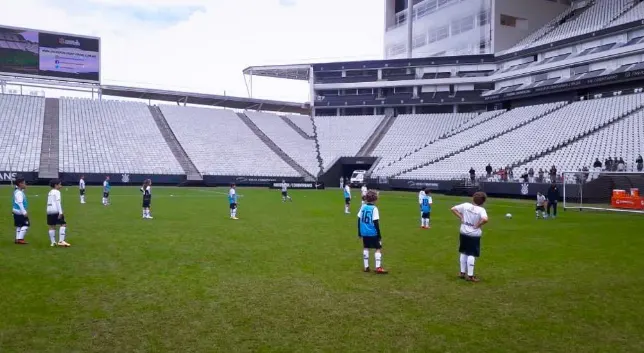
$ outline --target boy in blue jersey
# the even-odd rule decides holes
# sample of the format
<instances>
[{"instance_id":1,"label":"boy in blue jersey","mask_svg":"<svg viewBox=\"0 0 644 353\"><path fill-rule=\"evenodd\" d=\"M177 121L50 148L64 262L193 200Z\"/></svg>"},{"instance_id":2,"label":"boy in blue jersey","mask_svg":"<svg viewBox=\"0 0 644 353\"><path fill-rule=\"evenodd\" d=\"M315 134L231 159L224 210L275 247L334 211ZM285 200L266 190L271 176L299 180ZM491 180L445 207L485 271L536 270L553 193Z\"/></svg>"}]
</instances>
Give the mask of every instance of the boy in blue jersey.
<instances>
[{"instance_id":1,"label":"boy in blue jersey","mask_svg":"<svg viewBox=\"0 0 644 353\"><path fill-rule=\"evenodd\" d=\"M369 190L365 197L366 204L362 206L358 214L358 237L362 239L363 243L363 256L364 272L370 272L369 259L370 249L375 249L375 266L377 274L386 274L387 272L382 266L382 255L381 250L382 246L381 241L381 234L379 222L379 211L375 204L378 198L377 192Z\"/></svg>"},{"instance_id":2,"label":"boy in blue jersey","mask_svg":"<svg viewBox=\"0 0 644 353\"><path fill-rule=\"evenodd\" d=\"M234 220L235 220L239 219L236 217L237 211L237 197L235 188L236 188L235 184L231 184L231 186L228 194L228 198L230 210L230 218Z\"/></svg>"},{"instance_id":3,"label":"boy in blue jersey","mask_svg":"<svg viewBox=\"0 0 644 353\"><path fill-rule=\"evenodd\" d=\"M430 219L431 209L433 201L431 195L431 190L425 189L420 199L421 217L421 229L430 229Z\"/></svg>"},{"instance_id":4,"label":"boy in blue jersey","mask_svg":"<svg viewBox=\"0 0 644 353\"><path fill-rule=\"evenodd\" d=\"M109 196L111 188L110 181L110 177L108 176L106 176L106 178L104 182L103 183L103 195L102 202L104 206L108 206L110 204L109 200Z\"/></svg>"},{"instance_id":5,"label":"boy in blue jersey","mask_svg":"<svg viewBox=\"0 0 644 353\"><path fill-rule=\"evenodd\" d=\"M343 193L345 201L345 214L350 214L351 193L351 190L349 184L345 184L343 191Z\"/></svg>"},{"instance_id":6,"label":"boy in blue jersey","mask_svg":"<svg viewBox=\"0 0 644 353\"><path fill-rule=\"evenodd\" d=\"M16 228L15 244L22 245L29 244L25 241L25 237L30 224L27 211L28 204L25 192L26 186L25 180L22 178L18 178L15 180L16 188L13 193L12 211L14 220L14 225Z\"/></svg>"}]
</instances>

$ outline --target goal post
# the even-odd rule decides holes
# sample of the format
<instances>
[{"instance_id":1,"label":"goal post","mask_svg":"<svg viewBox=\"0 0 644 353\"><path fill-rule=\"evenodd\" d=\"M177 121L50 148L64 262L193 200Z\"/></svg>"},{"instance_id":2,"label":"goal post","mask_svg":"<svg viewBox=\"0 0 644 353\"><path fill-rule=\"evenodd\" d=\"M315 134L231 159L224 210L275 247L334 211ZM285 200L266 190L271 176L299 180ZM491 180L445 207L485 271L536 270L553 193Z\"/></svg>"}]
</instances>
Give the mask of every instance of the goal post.
<instances>
[{"instance_id":1,"label":"goal post","mask_svg":"<svg viewBox=\"0 0 644 353\"><path fill-rule=\"evenodd\" d=\"M593 210L644 214L644 172L613 172L591 171L562 172L563 181L563 210Z\"/></svg>"}]
</instances>

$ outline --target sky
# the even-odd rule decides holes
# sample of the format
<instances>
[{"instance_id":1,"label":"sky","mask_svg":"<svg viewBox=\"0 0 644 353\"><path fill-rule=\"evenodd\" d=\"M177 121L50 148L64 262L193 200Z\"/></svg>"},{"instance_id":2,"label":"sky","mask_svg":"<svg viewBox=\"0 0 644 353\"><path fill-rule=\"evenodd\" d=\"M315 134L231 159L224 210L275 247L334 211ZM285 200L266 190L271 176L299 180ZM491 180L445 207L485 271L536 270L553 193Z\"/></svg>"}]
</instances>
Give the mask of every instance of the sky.
<instances>
[{"instance_id":1,"label":"sky","mask_svg":"<svg viewBox=\"0 0 644 353\"><path fill-rule=\"evenodd\" d=\"M101 66L103 83L108 84L187 91L248 97L249 93L241 70L249 66L369 59L379 59L383 56L384 8L382 0L67 0L12 0L2 2L0 25L39 29L101 37ZM253 78L253 97L301 102L309 100L307 82L264 78Z\"/></svg>"}]
</instances>

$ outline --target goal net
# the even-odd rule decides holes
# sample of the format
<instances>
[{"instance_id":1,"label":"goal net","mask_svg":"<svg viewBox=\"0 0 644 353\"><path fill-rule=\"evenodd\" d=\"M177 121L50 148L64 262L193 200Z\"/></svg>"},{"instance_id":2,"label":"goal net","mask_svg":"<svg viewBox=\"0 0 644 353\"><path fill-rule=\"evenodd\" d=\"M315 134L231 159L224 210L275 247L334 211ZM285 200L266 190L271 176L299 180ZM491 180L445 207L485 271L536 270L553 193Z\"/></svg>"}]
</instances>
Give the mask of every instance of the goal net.
<instances>
[{"instance_id":1,"label":"goal net","mask_svg":"<svg viewBox=\"0 0 644 353\"><path fill-rule=\"evenodd\" d=\"M600 172L596 171L580 172L563 172L563 210L581 210L588 209L593 210L638 213L644 214L644 173L626 172Z\"/></svg>"}]
</instances>

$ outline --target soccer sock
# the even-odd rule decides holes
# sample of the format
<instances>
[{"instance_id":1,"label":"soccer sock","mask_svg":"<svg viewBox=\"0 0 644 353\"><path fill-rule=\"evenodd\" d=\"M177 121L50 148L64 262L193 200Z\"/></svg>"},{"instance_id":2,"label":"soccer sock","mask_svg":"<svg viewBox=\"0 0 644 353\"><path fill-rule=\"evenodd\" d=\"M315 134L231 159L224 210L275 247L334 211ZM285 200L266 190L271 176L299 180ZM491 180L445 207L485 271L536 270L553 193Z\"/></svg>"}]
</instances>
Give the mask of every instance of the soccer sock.
<instances>
[{"instance_id":1,"label":"soccer sock","mask_svg":"<svg viewBox=\"0 0 644 353\"><path fill-rule=\"evenodd\" d=\"M49 230L49 235L51 243L56 243L56 232L57 231L49 229L51 230Z\"/></svg>"},{"instance_id":2,"label":"soccer sock","mask_svg":"<svg viewBox=\"0 0 644 353\"><path fill-rule=\"evenodd\" d=\"M144 208L142 211L142 217L146 217L146 211Z\"/></svg>"},{"instance_id":3,"label":"soccer sock","mask_svg":"<svg viewBox=\"0 0 644 353\"><path fill-rule=\"evenodd\" d=\"M382 254L380 252L376 252L375 255L375 264L376 268L380 268L381 266Z\"/></svg>"},{"instance_id":4,"label":"soccer sock","mask_svg":"<svg viewBox=\"0 0 644 353\"><path fill-rule=\"evenodd\" d=\"M237 209L234 209L232 212L233 217L236 217L237 211Z\"/></svg>"},{"instance_id":5,"label":"soccer sock","mask_svg":"<svg viewBox=\"0 0 644 353\"><path fill-rule=\"evenodd\" d=\"M364 268L368 268L369 266L369 250L365 250L367 249L363 250L363 262Z\"/></svg>"},{"instance_id":6,"label":"soccer sock","mask_svg":"<svg viewBox=\"0 0 644 353\"><path fill-rule=\"evenodd\" d=\"M24 226L20 228L19 237L20 240L24 240L28 229L29 228Z\"/></svg>"},{"instance_id":7,"label":"soccer sock","mask_svg":"<svg viewBox=\"0 0 644 353\"><path fill-rule=\"evenodd\" d=\"M470 276L474 276L475 257L473 256L467 256L467 275Z\"/></svg>"},{"instance_id":8,"label":"soccer sock","mask_svg":"<svg viewBox=\"0 0 644 353\"><path fill-rule=\"evenodd\" d=\"M15 237L17 241L18 240L20 239L21 228L17 227L16 229L16 233Z\"/></svg>"},{"instance_id":9,"label":"soccer sock","mask_svg":"<svg viewBox=\"0 0 644 353\"><path fill-rule=\"evenodd\" d=\"M59 230L59 241L64 242L66 237L66 226L61 226Z\"/></svg>"},{"instance_id":10,"label":"soccer sock","mask_svg":"<svg viewBox=\"0 0 644 353\"><path fill-rule=\"evenodd\" d=\"M461 253L460 256L460 272L462 273L466 273L467 271L467 257L466 255Z\"/></svg>"}]
</instances>

